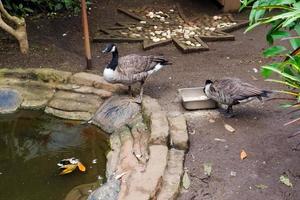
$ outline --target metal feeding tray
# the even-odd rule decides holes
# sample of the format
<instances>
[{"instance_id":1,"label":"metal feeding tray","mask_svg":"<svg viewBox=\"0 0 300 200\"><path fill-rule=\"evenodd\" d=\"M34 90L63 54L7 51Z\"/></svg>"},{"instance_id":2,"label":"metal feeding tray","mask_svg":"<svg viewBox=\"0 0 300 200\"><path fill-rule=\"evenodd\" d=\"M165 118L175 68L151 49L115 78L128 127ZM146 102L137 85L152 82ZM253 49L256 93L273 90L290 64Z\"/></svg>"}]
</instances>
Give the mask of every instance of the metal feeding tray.
<instances>
[{"instance_id":1,"label":"metal feeding tray","mask_svg":"<svg viewBox=\"0 0 300 200\"><path fill-rule=\"evenodd\" d=\"M179 95L181 96L183 107L188 110L207 109L212 109L217 108L217 103L213 100L209 99L204 93L203 91L203 87L196 87L192 88L184 88L178 89Z\"/></svg>"}]
</instances>

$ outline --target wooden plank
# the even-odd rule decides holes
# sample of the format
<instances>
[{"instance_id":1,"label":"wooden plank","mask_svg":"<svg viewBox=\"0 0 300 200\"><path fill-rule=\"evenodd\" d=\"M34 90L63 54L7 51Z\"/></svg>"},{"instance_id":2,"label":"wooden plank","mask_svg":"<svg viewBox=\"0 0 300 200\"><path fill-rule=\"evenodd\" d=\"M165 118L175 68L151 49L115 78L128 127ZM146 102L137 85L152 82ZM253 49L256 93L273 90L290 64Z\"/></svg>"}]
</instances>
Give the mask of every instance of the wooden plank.
<instances>
[{"instance_id":1,"label":"wooden plank","mask_svg":"<svg viewBox=\"0 0 300 200\"><path fill-rule=\"evenodd\" d=\"M182 53L188 53L200 51L205 51L209 50L209 48L200 38L194 37L202 46L198 47L191 47L187 46L183 43L177 39L175 38L173 38L173 40L176 46L184 52Z\"/></svg>"},{"instance_id":2,"label":"wooden plank","mask_svg":"<svg viewBox=\"0 0 300 200\"><path fill-rule=\"evenodd\" d=\"M172 39L167 39L169 40L165 40L157 42L156 43L149 40L144 40L143 44L143 48L144 50L148 50L154 48L154 47L163 46L168 44L172 42Z\"/></svg>"},{"instance_id":3,"label":"wooden plank","mask_svg":"<svg viewBox=\"0 0 300 200\"><path fill-rule=\"evenodd\" d=\"M93 42L109 42L120 43L124 42L129 43L140 42L144 40L144 38L120 38L122 37L111 38L100 36L96 36L93 38Z\"/></svg>"},{"instance_id":4,"label":"wooden plank","mask_svg":"<svg viewBox=\"0 0 300 200\"><path fill-rule=\"evenodd\" d=\"M225 35L217 36L200 36L201 39L206 42L221 41L233 41L235 40L235 36L233 35L228 34L226 33L222 33ZM223 32L220 31L215 31L221 33Z\"/></svg>"},{"instance_id":5,"label":"wooden plank","mask_svg":"<svg viewBox=\"0 0 300 200\"><path fill-rule=\"evenodd\" d=\"M116 9L120 12L125 14L133 18L134 19L141 21L145 21L147 20L133 13L128 11L128 10L121 8Z\"/></svg>"},{"instance_id":6,"label":"wooden plank","mask_svg":"<svg viewBox=\"0 0 300 200\"><path fill-rule=\"evenodd\" d=\"M225 27L217 30L224 32L226 32L226 33L234 31L244 27L247 27L249 23L249 21L247 20L235 20L234 22L238 23L235 25L229 26L231 27Z\"/></svg>"}]
</instances>

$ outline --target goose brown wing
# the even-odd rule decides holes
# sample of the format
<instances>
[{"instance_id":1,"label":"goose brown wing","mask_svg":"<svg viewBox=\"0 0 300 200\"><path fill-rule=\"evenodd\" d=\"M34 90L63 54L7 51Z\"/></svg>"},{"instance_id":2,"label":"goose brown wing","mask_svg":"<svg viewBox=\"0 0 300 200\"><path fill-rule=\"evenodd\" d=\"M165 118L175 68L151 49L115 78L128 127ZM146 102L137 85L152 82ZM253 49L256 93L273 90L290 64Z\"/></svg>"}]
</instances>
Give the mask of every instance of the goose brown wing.
<instances>
[{"instance_id":1,"label":"goose brown wing","mask_svg":"<svg viewBox=\"0 0 300 200\"><path fill-rule=\"evenodd\" d=\"M216 81L214 84L214 88L215 86L216 90L228 97L229 97L234 100L242 100L247 98L261 95L263 92L262 90L248 83L243 82L239 79L222 79L224 80Z\"/></svg>"},{"instance_id":2,"label":"goose brown wing","mask_svg":"<svg viewBox=\"0 0 300 200\"><path fill-rule=\"evenodd\" d=\"M119 58L118 67L117 69L119 73L126 75L131 74L137 74L139 73L148 71L153 69L163 58L159 56L142 56L134 54L129 55L125 56Z\"/></svg>"}]
</instances>

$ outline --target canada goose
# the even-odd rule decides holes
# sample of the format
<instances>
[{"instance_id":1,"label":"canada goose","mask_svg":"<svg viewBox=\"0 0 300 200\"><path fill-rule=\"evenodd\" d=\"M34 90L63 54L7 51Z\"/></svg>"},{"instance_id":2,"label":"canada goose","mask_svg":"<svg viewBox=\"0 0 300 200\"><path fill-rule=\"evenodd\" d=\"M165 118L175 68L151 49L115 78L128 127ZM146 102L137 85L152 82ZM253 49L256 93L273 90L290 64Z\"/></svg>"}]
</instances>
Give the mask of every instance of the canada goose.
<instances>
[{"instance_id":1,"label":"canada goose","mask_svg":"<svg viewBox=\"0 0 300 200\"><path fill-rule=\"evenodd\" d=\"M106 47L102 52L105 53L112 53L112 58L110 62L104 70L103 75L105 80L110 83L121 83L128 86L129 95L131 92L131 85L132 85L138 82L140 83L140 94L139 98L137 102L140 103L142 102L143 89L143 85L145 82L148 76L155 72L159 70L163 67L171 64L165 59L161 56L155 56L151 55L147 56L142 56L135 54L131 54L126 56L120 57L118 55L118 50L116 44L109 43Z\"/></svg>"},{"instance_id":2,"label":"canada goose","mask_svg":"<svg viewBox=\"0 0 300 200\"><path fill-rule=\"evenodd\" d=\"M206 80L204 89L203 90L207 97L216 101L221 104L227 105L228 107L225 114L226 117L232 117L233 115L233 111L232 106L244 102L248 102L252 100L253 98L257 98L262 101L262 97L268 97L268 94L273 92L269 91L260 89L248 83L246 83L237 78L224 78L224 79L212 81L210 80Z\"/></svg>"}]
</instances>

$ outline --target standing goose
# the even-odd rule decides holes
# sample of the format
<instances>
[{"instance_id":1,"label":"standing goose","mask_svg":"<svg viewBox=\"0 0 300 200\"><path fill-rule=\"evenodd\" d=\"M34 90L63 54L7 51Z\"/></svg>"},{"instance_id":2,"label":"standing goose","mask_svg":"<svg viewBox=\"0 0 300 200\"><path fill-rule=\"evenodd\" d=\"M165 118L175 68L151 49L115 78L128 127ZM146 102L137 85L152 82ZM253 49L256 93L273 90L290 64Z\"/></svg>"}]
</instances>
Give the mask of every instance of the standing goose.
<instances>
[{"instance_id":1,"label":"standing goose","mask_svg":"<svg viewBox=\"0 0 300 200\"><path fill-rule=\"evenodd\" d=\"M214 82L210 80L206 80L204 89L204 93L208 96L207 97L216 101L221 104L227 105L228 107L225 114L226 117L232 117L233 115L233 111L232 106L244 102L248 102L252 100L253 98L257 98L262 101L262 97L268 97L268 94L273 92L269 91L260 89L248 83L246 83L236 78L225 78L223 79L214 81Z\"/></svg>"},{"instance_id":2,"label":"standing goose","mask_svg":"<svg viewBox=\"0 0 300 200\"><path fill-rule=\"evenodd\" d=\"M118 52L117 48L115 44L110 43L106 47L102 52L105 53L112 53L112 58L110 62L104 70L103 75L105 80L110 83L121 83L128 86L129 95L131 92L131 85L132 85L138 82L140 83L140 94L139 98L138 103L141 103L142 99L143 91L143 86L148 76L155 72L159 70L163 67L171 64L165 59L161 56L155 56L151 55L147 56L142 56L135 54L131 54L126 56L120 57L118 56Z\"/></svg>"}]
</instances>

